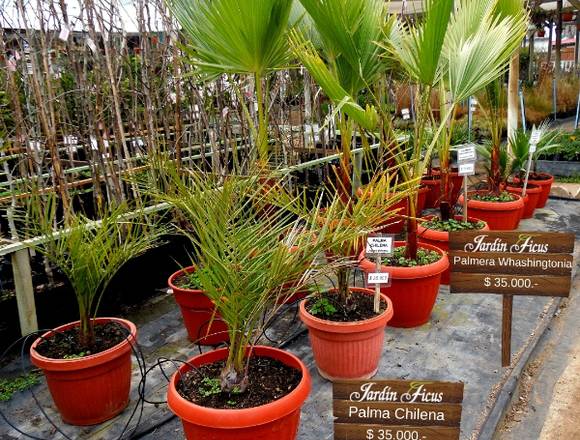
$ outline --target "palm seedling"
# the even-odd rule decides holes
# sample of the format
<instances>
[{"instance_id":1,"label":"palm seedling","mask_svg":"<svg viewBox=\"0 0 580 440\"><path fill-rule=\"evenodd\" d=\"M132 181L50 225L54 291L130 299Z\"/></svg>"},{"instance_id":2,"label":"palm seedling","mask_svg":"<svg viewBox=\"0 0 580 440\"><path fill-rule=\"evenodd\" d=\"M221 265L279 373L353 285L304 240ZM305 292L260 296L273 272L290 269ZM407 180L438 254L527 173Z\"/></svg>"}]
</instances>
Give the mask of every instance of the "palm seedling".
<instances>
[{"instance_id":1,"label":"palm seedling","mask_svg":"<svg viewBox=\"0 0 580 440\"><path fill-rule=\"evenodd\" d=\"M129 217L126 206L111 208L102 213L101 220L92 222L82 214L72 214L68 216L66 226L58 221L58 202L56 197L49 197L45 202L34 196L28 205L27 214L24 219L29 233L43 239L34 241L34 247L66 276L74 292L77 301L80 321L80 346L91 350L95 339L93 319L97 317L102 297L111 280L124 264L159 244L161 235L165 229L156 223L148 223L148 219L143 214Z\"/></svg>"},{"instance_id":2,"label":"palm seedling","mask_svg":"<svg viewBox=\"0 0 580 440\"><path fill-rule=\"evenodd\" d=\"M200 76L205 80L213 80L224 74L241 75L252 78L255 85L255 95L257 106L257 128L242 98L241 92L236 88L240 104L244 107L244 113L252 130L255 150L261 164L266 165L269 156L268 121L268 104L265 89L270 73L287 66L289 55L286 35L288 22L293 0L167 0L168 6L182 27L187 39L187 51ZM237 87L236 80L233 86Z\"/></svg>"}]
</instances>

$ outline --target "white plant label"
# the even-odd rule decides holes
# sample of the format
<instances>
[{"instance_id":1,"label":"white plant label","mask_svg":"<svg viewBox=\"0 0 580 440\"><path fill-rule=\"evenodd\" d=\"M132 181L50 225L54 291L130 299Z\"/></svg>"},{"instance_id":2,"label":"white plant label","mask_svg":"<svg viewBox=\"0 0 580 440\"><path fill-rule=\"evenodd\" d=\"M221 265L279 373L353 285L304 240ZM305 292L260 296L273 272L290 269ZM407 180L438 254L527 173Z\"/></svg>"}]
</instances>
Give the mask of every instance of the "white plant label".
<instances>
[{"instance_id":1,"label":"white plant label","mask_svg":"<svg viewBox=\"0 0 580 440\"><path fill-rule=\"evenodd\" d=\"M368 237L367 241L366 250L366 255L381 255L388 256L392 255L393 249L393 235L386 235L384 236L380 236Z\"/></svg>"},{"instance_id":2,"label":"white plant label","mask_svg":"<svg viewBox=\"0 0 580 440\"><path fill-rule=\"evenodd\" d=\"M403 108L401 111L402 116L404 120L409 120L410 118L410 112L408 108Z\"/></svg>"},{"instance_id":3,"label":"white plant label","mask_svg":"<svg viewBox=\"0 0 580 440\"><path fill-rule=\"evenodd\" d=\"M459 164L459 176L470 176L475 175L475 163L471 162L469 163L465 163Z\"/></svg>"},{"instance_id":4,"label":"white plant label","mask_svg":"<svg viewBox=\"0 0 580 440\"><path fill-rule=\"evenodd\" d=\"M98 52L97 51L97 47L94 41L90 38L89 37L86 41L86 43L90 50L94 53Z\"/></svg>"},{"instance_id":5,"label":"white plant label","mask_svg":"<svg viewBox=\"0 0 580 440\"><path fill-rule=\"evenodd\" d=\"M462 148L461 148L457 150L457 161L460 162L473 162L477 159L475 146L470 146Z\"/></svg>"},{"instance_id":6,"label":"white plant label","mask_svg":"<svg viewBox=\"0 0 580 440\"><path fill-rule=\"evenodd\" d=\"M63 41L67 41L70 34L70 31L67 25L65 24L64 24L59 33L59 34L58 38Z\"/></svg>"},{"instance_id":7,"label":"white plant label","mask_svg":"<svg viewBox=\"0 0 580 440\"><path fill-rule=\"evenodd\" d=\"M532 133L530 137L530 145L534 145L535 146L539 143L541 136L541 131L536 129L537 128L533 128Z\"/></svg>"},{"instance_id":8,"label":"white plant label","mask_svg":"<svg viewBox=\"0 0 580 440\"><path fill-rule=\"evenodd\" d=\"M368 277L367 282L369 284L389 284L390 282L390 274L387 272L382 272L380 273L368 273Z\"/></svg>"},{"instance_id":9,"label":"white plant label","mask_svg":"<svg viewBox=\"0 0 580 440\"><path fill-rule=\"evenodd\" d=\"M537 144L530 144L529 149L529 153L532 154L536 152L537 148Z\"/></svg>"}]
</instances>

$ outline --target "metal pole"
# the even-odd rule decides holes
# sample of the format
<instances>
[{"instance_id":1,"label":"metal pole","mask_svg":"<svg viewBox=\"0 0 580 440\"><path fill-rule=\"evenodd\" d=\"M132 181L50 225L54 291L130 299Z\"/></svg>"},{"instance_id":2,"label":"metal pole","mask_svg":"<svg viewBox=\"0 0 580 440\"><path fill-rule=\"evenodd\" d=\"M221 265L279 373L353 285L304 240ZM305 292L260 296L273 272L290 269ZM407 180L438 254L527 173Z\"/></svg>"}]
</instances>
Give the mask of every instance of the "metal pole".
<instances>
[{"instance_id":1,"label":"metal pole","mask_svg":"<svg viewBox=\"0 0 580 440\"><path fill-rule=\"evenodd\" d=\"M553 105L554 121L558 120L557 119L557 81L555 77L553 80L553 88L552 92L553 96Z\"/></svg>"},{"instance_id":2,"label":"metal pole","mask_svg":"<svg viewBox=\"0 0 580 440\"><path fill-rule=\"evenodd\" d=\"M472 103L472 96L468 97L468 141L471 142L472 120L473 118L472 107L471 103Z\"/></svg>"},{"instance_id":3,"label":"metal pole","mask_svg":"<svg viewBox=\"0 0 580 440\"><path fill-rule=\"evenodd\" d=\"M524 131L524 133L527 129L526 122L525 103L522 85L521 80L520 83L519 89L520 103L521 113L522 123L522 127Z\"/></svg>"}]
</instances>

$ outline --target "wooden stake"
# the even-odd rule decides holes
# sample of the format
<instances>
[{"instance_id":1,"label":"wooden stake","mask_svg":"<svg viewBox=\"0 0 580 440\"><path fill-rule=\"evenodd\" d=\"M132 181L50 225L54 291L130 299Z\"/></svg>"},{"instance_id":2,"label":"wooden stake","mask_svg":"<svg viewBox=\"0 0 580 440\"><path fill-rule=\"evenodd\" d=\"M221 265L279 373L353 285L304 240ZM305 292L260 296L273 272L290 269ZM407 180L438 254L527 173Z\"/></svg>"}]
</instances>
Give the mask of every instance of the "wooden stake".
<instances>
[{"instance_id":1,"label":"wooden stake","mask_svg":"<svg viewBox=\"0 0 580 440\"><path fill-rule=\"evenodd\" d=\"M503 295L503 304L502 327L502 366L507 367L511 365L511 343L512 321L513 297L512 295Z\"/></svg>"},{"instance_id":2,"label":"wooden stake","mask_svg":"<svg viewBox=\"0 0 580 440\"><path fill-rule=\"evenodd\" d=\"M466 222L468 221L468 217L467 208L468 202L467 198L468 188L467 177L469 176L464 176L463 183L464 198L463 203L463 221Z\"/></svg>"},{"instance_id":3,"label":"wooden stake","mask_svg":"<svg viewBox=\"0 0 580 440\"><path fill-rule=\"evenodd\" d=\"M378 314L380 311L380 284L376 282L375 286L374 305L374 312ZM377 273L381 272L381 259L380 255L377 255L376 260L376 271Z\"/></svg>"},{"instance_id":4,"label":"wooden stake","mask_svg":"<svg viewBox=\"0 0 580 440\"><path fill-rule=\"evenodd\" d=\"M21 333L23 336L38 330L37 319L30 261L29 250L26 248L17 251L12 254L12 264L15 287L19 318Z\"/></svg>"}]
</instances>

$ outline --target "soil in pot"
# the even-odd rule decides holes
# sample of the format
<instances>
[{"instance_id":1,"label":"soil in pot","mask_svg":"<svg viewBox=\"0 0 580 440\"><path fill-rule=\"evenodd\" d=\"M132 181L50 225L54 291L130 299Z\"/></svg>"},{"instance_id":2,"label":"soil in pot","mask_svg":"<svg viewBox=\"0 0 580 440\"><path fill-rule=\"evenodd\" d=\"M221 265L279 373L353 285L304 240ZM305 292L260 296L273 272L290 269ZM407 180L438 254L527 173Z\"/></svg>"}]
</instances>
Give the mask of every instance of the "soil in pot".
<instances>
[{"instance_id":1,"label":"soil in pot","mask_svg":"<svg viewBox=\"0 0 580 440\"><path fill-rule=\"evenodd\" d=\"M385 295L381 295L382 302L381 313L375 314L373 308L374 290L350 287L351 297L351 316L359 318L366 316L372 316L367 319L346 322L340 314L334 316L336 320L326 319L326 315L333 315L334 311L312 314L307 309L313 310L317 303L309 298L301 302L299 311L301 319L308 328L311 346L318 370L321 376L330 380L357 379L368 379L376 374L383 347L385 333L384 328L393 315L393 307L391 301ZM336 296L336 289L332 289L326 298ZM368 296L368 300L353 299ZM362 308L366 311L357 310Z\"/></svg>"},{"instance_id":2,"label":"soil in pot","mask_svg":"<svg viewBox=\"0 0 580 440\"><path fill-rule=\"evenodd\" d=\"M336 294L332 294L328 292L324 292L316 297L306 301L306 310L312 315L327 320L335 322L354 322L361 321L372 318L384 312L387 308L387 303L381 300L380 307L380 311L377 315L374 310L374 297L369 295L350 294L346 304L339 301Z\"/></svg>"},{"instance_id":3,"label":"soil in pot","mask_svg":"<svg viewBox=\"0 0 580 440\"><path fill-rule=\"evenodd\" d=\"M477 218L486 222L491 230L512 230L517 229L520 220L523 213L524 201L520 196L504 191L498 194L491 193L488 191L476 191L468 194L468 199L467 203L469 216ZM460 203L463 203L463 194L460 197Z\"/></svg>"},{"instance_id":4,"label":"soil in pot","mask_svg":"<svg viewBox=\"0 0 580 440\"><path fill-rule=\"evenodd\" d=\"M243 393L232 393L222 392L220 388L220 374L225 364L224 360L204 365L195 370L191 370L182 376L177 385L177 390L183 398L198 405L211 408L228 409L252 408L270 403L283 397L296 388L303 376L300 371L272 358L255 356L250 359L248 371L249 386Z\"/></svg>"},{"instance_id":5,"label":"soil in pot","mask_svg":"<svg viewBox=\"0 0 580 440\"><path fill-rule=\"evenodd\" d=\"M467 230L489 230L487 223L474 218L468 218L467 222L463 222L463 217L458 215L453 219L446 221L442 221L437 217L430 217L425 221L418 225L418 238L420 243L424 243L432 245L444 251L448 251L449 247L449 232ZM448 269L441 274L441 284L448 285L450 281L450 270Z\"/></svg>"},{"instance_id":6,"label":"soil in pot","mask_svg":"<svg viewBox=\"0 0 580 440\"><path fill-rule=\"evenodd\" d=\"M102 352L119 344L127 338L128 330L113 321L101 324L95 324L94 328L95 342L89 347L82 343L80 337L80 327L75 327L56 333L45 339L37 345L36 350L42 356L53 359L74 359Z\"/></svg>"},{"instance_id":7,"label":"soil in pot","mask_svg":"<svg viewBox=\"0 0 580 440\"><path fill-rule=\"evenodd\" d=\"M428 322L438 294L440 284L441 274L450 266L446 253L435 246L428 244L421 244L418 253L418 261L405 259L405 242L399 241L395 243L394 255L383 263L381 267L381 272L389 272L391 277L391 286L381 286L381 293L386 294L393 303L394 315L389 325L395 327L414 327L422 325ZM376 272L375 263L365 258L362 253L359 266L365 273Z\"/></svg>"}]
</instances>

